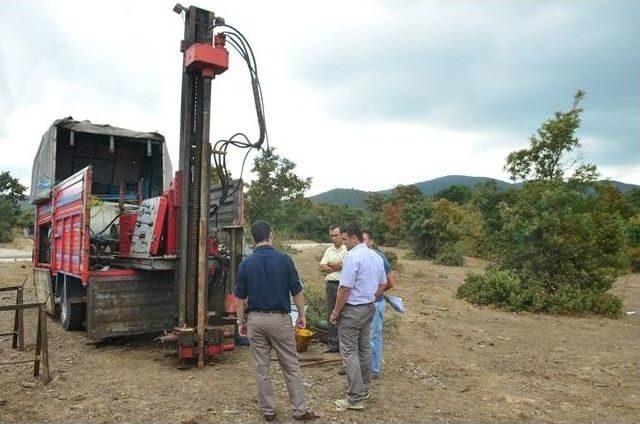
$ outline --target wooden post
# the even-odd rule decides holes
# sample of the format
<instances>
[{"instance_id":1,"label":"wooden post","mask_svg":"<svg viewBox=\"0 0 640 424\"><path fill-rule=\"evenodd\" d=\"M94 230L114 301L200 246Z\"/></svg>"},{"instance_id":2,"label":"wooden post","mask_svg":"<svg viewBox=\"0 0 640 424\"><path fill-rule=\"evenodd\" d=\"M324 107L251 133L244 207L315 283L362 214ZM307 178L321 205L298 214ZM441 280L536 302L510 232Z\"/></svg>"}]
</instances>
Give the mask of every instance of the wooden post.
<instances>
[{"instance_id":1,"label":"wooden post","mask_svg":"<svg viewBox=\"0 0 640 424\"><path fill-rule=\"evenodd\" d=\"M15 314L14 323L14 329L13 342L12 346L15 350L16 346L19 351L24 351L24 313L23 309L17 309ZM23 302L23 288L19 286L16 290L16 305L21 305Z\"/></svg>"},{"instance_id":2,"label":"wooden post","mask_svg":"<svg viewBox=\"0 0 640 424\"><path fill-rule=\"evenodd\" d=\"M33 375L35 377L39 376L42 345L42 321L39 314L38 318L37 327L36 342L34 362L34 371Z\"/></svg>"},{"instance_id":3,"label":"wooden post","mask_svg":"<svg viewBox=\"0 0 640 424\"><path fill-rule=\"evenodd\" d=\"M18 339L18 351L24 351L24 310L20 309L18 312L18 324L19 328ZM23 292L23 287L20 287L17 291L18 304L22 304L24 299Z\"/></svg>"},{"instance_id":4,"label":"wooden post","mask_svg":"<svg viewBox=\"0 0 640 424\"><path fill-rule=\"evenodd\" d=\"M39 309L39 322L41 342L40 341L41 351L41 358L43 371L42 380L43 384L47 385L50 381L49 367L48 346L47 316L46 311L44 303Z\"/></svg>"},{"instance_id":5,"label":"wooden post","mask_svg":"<svg viewBox=\"0 0 640 424\"><path fill-rule=\"evenodd\" d=\"M16 349L18 345L18 335L19 329L18 314L19 310L16 308L14 315L14 324L13 328L12 345L12 349ZM17 296L16 299L16 305L19 305L19 302Z\"/></svg>"}]
</instances>

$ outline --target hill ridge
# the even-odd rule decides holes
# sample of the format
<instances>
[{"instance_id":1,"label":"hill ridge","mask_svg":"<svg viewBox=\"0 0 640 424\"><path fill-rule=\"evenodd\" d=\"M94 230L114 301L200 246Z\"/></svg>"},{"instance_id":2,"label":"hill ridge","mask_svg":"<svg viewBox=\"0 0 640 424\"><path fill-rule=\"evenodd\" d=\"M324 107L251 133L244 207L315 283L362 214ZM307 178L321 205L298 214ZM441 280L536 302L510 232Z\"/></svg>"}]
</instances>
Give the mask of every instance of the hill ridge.
<instances>
[{"instance_id":1,"label":"hill ridge","mask_svg":"<svg viewBox=\"0 0 640 424\"><path fill-rule=\"evenodd\" d=\"M489 177L460 175L461 174L451 174L424 181L405 185L415 185L426 195L432 195L443 189L447 188L453 185L463 185L472 188L481 183L488 181L495 181L500 188L505 189L519 185L517 183L513 183ZM389 195L394 188L376 191L366 191L353 188L336 188L308 197L312 202L339 205L345 205L363 209L365 205L364 201L367 196L374 193L379 193L385 195ZM636 188L640 188L639 185L625 183L613 180L600 180L603 181L609 181L621 191L624 192Z\"/></svg>"}]
</instances>

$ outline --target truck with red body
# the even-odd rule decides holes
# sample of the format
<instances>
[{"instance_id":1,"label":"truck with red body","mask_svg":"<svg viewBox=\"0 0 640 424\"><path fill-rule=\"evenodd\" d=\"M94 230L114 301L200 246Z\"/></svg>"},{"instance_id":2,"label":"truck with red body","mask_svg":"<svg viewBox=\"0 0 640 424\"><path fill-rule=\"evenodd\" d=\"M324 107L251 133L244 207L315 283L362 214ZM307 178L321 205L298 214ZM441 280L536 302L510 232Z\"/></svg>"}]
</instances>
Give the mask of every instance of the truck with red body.
<instances>
[{"instance_id":1,"label":"truck with red body","mask_svg":"<svg viewBox=\"0 0 640 424\"><path fill-rule=\"evenodd\" d=\"M39 300L47 302L47 310L52 315L59 312L61 324L66 331L85 328L90 338L95 339L171 330L176 323L177 305L175 289L178 229L181 195L180 178L172 177L171 164L164 137L156 132L139 132L67 118L55 121L43 137L33 165L31 200L35 207L34 279ZM228 279L231 252L220 251L215 237L210 238L210 309L226 312L224 301L229 294ZM236 195L228 198L222 211L216 217L216 225L226 228L219 236L235 237L237 230L242 228L242 190L236 190ZM218 194L215 188L211 193L214 202Z\"/></svg>"}]
</instances>

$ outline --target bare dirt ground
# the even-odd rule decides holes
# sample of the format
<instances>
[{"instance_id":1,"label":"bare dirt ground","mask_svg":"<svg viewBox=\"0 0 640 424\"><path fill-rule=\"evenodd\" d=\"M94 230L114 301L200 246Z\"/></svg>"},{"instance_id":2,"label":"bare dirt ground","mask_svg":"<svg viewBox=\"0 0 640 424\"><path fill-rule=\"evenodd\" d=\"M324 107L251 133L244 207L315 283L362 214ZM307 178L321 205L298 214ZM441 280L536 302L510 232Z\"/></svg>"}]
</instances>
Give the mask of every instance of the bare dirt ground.
<instances>
[{"instance_id":1,"label":"bare dirt ground","mask_svg":"<svg viewBox=\"0 0 640 424\"><path fill-rule=\"evenodd\" d=\"M383 375L374 385L367 410L337 413L332 401L344 394L344 378L336 375L338 364L303 368L310 405L324 417L320 422L455 423L639 423L640 386L640 274L620 278L614 291L624 298L626 310L639 312L616 320L593 317L583 318L500 312L487 308L478 308L455 298L455 291L466 273L483 268L481 262L472 260L463 268L436 266L429 261L401 260L397 294L404 298L408 312L398 320L395 332L386 334ZM184 423L215 422L260 422L248 349L244 346L226 354L214 367L178 371L168 351L155 346L151 338L137 338L104 346L91 345L81 332L63 332L57 323L49 321L50 361L53 381L45 387L31 376L31 365L0 367L0 422L161 422ZM31 358L34 350L35 312L27 312L27 353L13 352L9 336L0 339L0 362ZM316 265L323 248L306 249L293 256L307 285L323 284ZM0 285L11 285L31 274L30 263L0 263ZM275 361L273 372L279 399L278 414L281 422L291 421L285 386ZM3 311L0 316L0 332L10 331L14 317ZM304 357L319 356L324 345L313 344ZM13 302L9 296L0 292L0 304ZM34 298L30 280L26 299Z\"/></svg>"}]
</instances>

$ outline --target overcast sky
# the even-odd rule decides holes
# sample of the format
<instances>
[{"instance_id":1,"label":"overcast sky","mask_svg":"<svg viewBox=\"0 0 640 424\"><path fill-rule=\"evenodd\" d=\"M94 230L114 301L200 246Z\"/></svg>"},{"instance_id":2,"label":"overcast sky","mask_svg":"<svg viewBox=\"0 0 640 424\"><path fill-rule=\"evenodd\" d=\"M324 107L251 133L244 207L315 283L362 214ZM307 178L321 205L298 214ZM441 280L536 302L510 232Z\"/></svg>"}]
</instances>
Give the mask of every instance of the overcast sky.
<instances>
[{"instance_id":1,"label":"overcast sky","mask_svg":"<svg viewBox=\"0 0 640 424\"><path fill-rule=\"evenodd\" d=\"M265 101L269 140L279 153L298 163L298 175L314 178L310 195L338 187L378 190L452 174L508 178L502 168L508 152L528 146L528 137L556 110L567 110L577 89L587 91L580 135L584 160L597 164L603 177L640 185L640 1L393 1L251 2L202 0L194 3L221 16L244 33L256 54ZM55 119L67 116L143 131L158 131L166 137L175 169L177 165L182 55L178 52L184 24L182 18L171 11L175 1L64 1L0 0L0 170L8 170L28 186L31 167L41 136ZM213 82L212 140L227 137L240 130L255 137L257 131L247 68L232 51L230 69ZM240 174L241 154L230 156L233 176Z\"/></svg>"}]
</instances>

